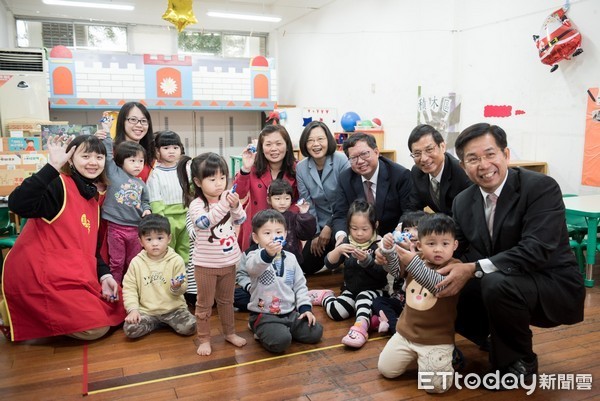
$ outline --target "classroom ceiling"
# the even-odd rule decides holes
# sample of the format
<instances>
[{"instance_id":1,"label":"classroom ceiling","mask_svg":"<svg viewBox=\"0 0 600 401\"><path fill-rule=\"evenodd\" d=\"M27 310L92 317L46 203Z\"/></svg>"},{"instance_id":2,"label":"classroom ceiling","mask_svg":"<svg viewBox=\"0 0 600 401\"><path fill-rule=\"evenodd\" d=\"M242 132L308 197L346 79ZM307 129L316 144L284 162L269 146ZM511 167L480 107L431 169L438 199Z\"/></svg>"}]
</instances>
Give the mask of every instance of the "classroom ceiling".
<instances>
[{"instance_id":1,"label":"classroom ceiling","mask_svg":"<svg viewBox=\"0 0 600 401\"><path fill-rule=\"evenodd\" d=\"M233 31L269 32L282 27L302 17L331 3L336 0L229 0L211 1L193 0L193 11L199 23L187 27L191 29ZM166 11L169 1L165 0L78 0L88 2L126 4L135 6L135 11L121 11L50 5L46 5L40 0L3 0L7 5L10 12L17 17L30 17L63 20L74 20L100 23L105 22L128 24L164 26L174 27L171 23L162 20L162 15ZM205 14L209 11L218 11L259 15L278 16L282 18L279 23L233 20L209 17Z\"/></svg>"}]
</instances>

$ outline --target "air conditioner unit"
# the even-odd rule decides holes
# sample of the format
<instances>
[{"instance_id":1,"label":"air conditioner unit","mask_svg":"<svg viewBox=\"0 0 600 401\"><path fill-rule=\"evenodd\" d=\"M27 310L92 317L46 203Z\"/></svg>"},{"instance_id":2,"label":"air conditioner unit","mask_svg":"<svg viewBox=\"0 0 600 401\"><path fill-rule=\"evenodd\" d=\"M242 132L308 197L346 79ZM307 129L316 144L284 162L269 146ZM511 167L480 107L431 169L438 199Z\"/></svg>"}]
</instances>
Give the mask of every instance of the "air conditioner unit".
<instances>
[{"instance_id":1,"label":"air conditioner unit","mask_svg":"<svg viewBox=\"0 0 600 401\"><path fill-rule=\"evenodd\" d=\"M48 91L47 84L47 64L44 49L0 49L0 130L3 136L10 136L5 125L12 120L38 120L49 121Z\"/></svg>"}]
</instances>

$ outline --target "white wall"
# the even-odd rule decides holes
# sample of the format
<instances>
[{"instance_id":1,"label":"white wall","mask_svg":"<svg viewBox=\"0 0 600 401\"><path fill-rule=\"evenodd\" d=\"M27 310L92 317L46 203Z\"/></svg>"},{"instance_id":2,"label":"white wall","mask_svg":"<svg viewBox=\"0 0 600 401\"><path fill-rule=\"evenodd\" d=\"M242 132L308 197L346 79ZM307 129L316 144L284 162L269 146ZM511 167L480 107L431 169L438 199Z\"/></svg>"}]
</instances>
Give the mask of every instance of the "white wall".
<instances>
[{"instance_id":1,"label":"white wall","mask_svg":"<svg viewBox=\"0 0 600 401\"><path fill-rule=\"evenodd\" d=\"M506 129L512 154L520 159L548 161L550 173L559 183L565 193L599 193L599 188L581 186L587 88L600 86L600 45L592 40L600 38L600 2L593 0L572 1L569 16L582 33L584 53L571 61L562 61L557 72L549 73L549 67L540 62L531 35L538 34L544 19L565 2L543 0L517 1L467 0L442 2L429 0L419 2L397 1L364 2L356 0L339 0L273 33L270 39L278 62L280 104L293 104L299 107L336 107L340 116L346 111L355 111L364 119L380 117L386 132L385 148L398 150L398 162L408 167L413 166L406 145L407 136L416 124L417 87L421 85L428 94L456 92L461 102L461 130L474 123L485 121ZM525 111L524 115L505 118L483 118L483 107L487 105L509 105ZM288 129L295 134L302 129L287 125Z\"/></svg>"},{"instance_id":2,"label":"white wall","mask_svg":"<svg viewBox=\"0 0 600 401\"><path fill-rule=\"evenodd\" d=\"M139 25L141 26L128 26L128 42L129 53L134 54L156 54L173 55L178 53L177 38L177 30L171 27Z\"/></svg>"},{"instance_id":3,"label":"white wall","mask_svg":"<svg viewBox=\"0 0 600 401\"><path fill-rule=\"evenodd\" d=\"M548 66L540 62L532 35L539 34L544 19L564 3L560 1L537 0L525 2L514 0L499 2L468 0L459 2L464 12L457 13L457 24L460 28L456 50L457 62L456 84L463 97L463 106L461 120L463 124L483 120L483 106L487 104L502 104L511 105L524 110L526 114L507 118L486 120L504 127L509 137L509 145L519 158L524 159L548 161L550 173L559 183L564 193L600 193L600 188L580 186L584 144L585 118L587 103L587 88L600 86L600 46L597 42L600 37L600 2L591 0L572 1L568 15L582 34L584 53L572 60L559 62L559 69L551 74Z\"/></svg>"},{"instance_id":4,"label":"white wall","mask_svg":"<svg viewBox=\"0 0 600 401\"><path fill-rule=\"evenodd\" d=\"M405 165L412 165L406 143L407 135L416 123L417 88L420 84L431 93L447 93L456 89L452 86L453 68L453 54L454 2L429 0L414 2L391 0L372 2L345 0L336 2L272 34L269 39L275 42L280 87L278 103L295 105L299 107L335 107L340 118L345 111L355 111L364 119L381 118L386 132L385 148L398 150L398 161ZM300 135L289 123L286 127L294 135ZM337 131L342 129L337 123L332 129Z\"/></svg>"},{"instance_id":5,"label":"white wall","mask_svg":"<svg viewBox=\"0 0 600 401\"><path fill-rule=\"evenodd\" d=\"M14 25L12 13L9 12L6 7L4 1L0 0L0 48L5 48L14 47L14 39L9 39L13 31L10 26Z\"/></svg>"}]
</instances>

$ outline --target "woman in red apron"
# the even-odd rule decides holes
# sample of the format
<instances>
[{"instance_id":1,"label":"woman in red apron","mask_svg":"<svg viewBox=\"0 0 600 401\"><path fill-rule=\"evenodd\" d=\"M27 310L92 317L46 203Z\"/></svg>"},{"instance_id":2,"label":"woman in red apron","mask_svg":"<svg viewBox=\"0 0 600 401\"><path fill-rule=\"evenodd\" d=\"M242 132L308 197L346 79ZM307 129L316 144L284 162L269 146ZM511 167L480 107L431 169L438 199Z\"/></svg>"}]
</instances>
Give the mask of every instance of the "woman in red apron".
<instances>
[{"instance_id":1,"label":"woman in red apron","mask_svg":"<svg viewBox=\"0 0 600 401\"><path fill-rule=\"evenodd\" d=\"M60 335L69 335L73 337L90 340L102 337L110 328L123 322L125 315L118 285L111 275L108 267L101 258L97 256L99 215L98 192L97 187L104 187L106 183L104 172L106 150L100 140L93 136L85 135L74 138L52 137L48 139L49 162L40 171L24 181L9 197L9 209L15 213L28 219L14 246L5 259L2 283L4 304L0 304L0 314L5 326L9 326L12 341L18 341Z\"/></svg>"}]
</instances>

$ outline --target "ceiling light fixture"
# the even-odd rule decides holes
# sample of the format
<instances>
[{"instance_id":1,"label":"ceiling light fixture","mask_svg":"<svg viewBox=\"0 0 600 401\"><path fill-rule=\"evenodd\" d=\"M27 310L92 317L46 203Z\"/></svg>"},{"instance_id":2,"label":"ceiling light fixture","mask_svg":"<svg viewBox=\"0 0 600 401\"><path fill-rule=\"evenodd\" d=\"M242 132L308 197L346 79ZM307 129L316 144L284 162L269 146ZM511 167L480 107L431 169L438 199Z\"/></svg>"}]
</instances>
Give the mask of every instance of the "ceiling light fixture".
<instances>
[{"instance_id":1,"label":"ceiling light fixture","mask_svg":"<svg viewBox=\"0 0 600 401\"><path fill-rule=\"evenodd\" d=\"M43 3L48 5L67 6L93 8L110 9L126 11L134 11L134 6L132 5L111 3L91 2L76 1L60 0L42 0Z\"/></svg>"},{"instance_id":2,"label":"ceiling light fixture","mask_svg":"<svg viewBox=\"0 0 600 401\"><path fill-rule=\"evenodd\" d=\"M268 22L281 22L281 17L273 16L257 15L243 14L231 13L227 12L209 11L206 16L213 17L231 19L246 20Z\"/></svg>"}]
</instances>

